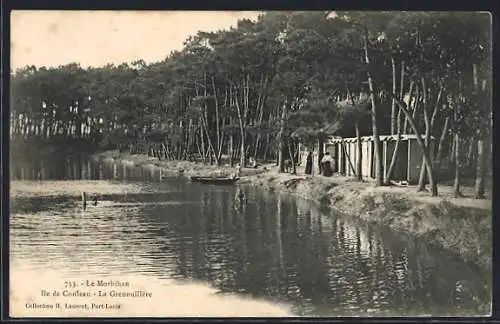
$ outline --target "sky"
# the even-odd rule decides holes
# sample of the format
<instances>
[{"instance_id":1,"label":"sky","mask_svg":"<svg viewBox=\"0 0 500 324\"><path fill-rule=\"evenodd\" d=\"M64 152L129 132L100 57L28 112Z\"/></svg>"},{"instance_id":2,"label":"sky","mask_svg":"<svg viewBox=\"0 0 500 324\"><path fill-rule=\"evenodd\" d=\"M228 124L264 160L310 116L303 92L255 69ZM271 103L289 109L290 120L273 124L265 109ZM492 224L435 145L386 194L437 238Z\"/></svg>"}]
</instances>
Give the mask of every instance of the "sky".
<instances>
[{"instance_id":1,"label":"sky","mask_svg":"<svg viewBox=\"0 0 500 324\"><path fill-rule=\"evenodd\" d=\"M235 26L238 19L246 18L255 19L260 12L240 11L95 11L17 10L11 12L11 71L29 65L52 67L74 62L80 63L82 67L96 67L111 63L117 64L142 59L147 63L161 61L173 50L182 49L184 40L200 31L214 31Z\"/></svg>"}]
</instances>

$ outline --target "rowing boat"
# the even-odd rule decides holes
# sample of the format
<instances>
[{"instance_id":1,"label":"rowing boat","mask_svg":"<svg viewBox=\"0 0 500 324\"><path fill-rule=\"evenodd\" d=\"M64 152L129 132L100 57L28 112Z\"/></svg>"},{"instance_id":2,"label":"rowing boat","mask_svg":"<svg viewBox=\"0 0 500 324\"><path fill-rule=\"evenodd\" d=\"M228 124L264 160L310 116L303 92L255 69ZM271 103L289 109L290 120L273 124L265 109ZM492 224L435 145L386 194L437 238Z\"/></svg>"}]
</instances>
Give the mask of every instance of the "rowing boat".
<instances>
[{"instance_id":1,"label":"rowing boat","mask_svg":"<svg viewBox=\"0 0 500 324\"><path fill-rule=\"evenodd\" d=\"M234 184L239 178L235 177L219 176L192 176L191 179L194 183L195 182L210 184Z\"/></svg>"}]
</instances>

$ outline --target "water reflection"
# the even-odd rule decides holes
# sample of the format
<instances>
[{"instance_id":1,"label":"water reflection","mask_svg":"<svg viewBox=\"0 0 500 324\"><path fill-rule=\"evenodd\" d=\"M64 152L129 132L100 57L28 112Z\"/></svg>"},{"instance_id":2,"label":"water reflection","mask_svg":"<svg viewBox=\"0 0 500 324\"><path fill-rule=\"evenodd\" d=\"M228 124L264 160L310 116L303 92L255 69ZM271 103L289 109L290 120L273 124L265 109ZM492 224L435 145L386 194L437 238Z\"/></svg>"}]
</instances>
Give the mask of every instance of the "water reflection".
<instances>
[{"instance_id":1,"label":"water reflection","mask_svg":"<svg viewBox=\"0 0 500 324\"><path fill-rule=\"evenodd\" d=\"M106 179L117 180L130 180L153 181L157 182L161 180L163 176L160 168L155 166L149 167L136 166L126 162L122 163L118 162L114 163L100 163L92 160L84 156L70 156L62 158L55 158L51 160L21 161L11 161L10 168L10 175L12 180L102 180Z\"/></svg>"},{"instance_id":2,"label":"water reflection","mask_svg":"<svg viewBox=\"0 0 500 324\"><path fill-rule=\"evenodd\" d=\"M192 184L175 178L161 180L159 169L147 169L117 164L95 165L86 161L76 167L72 165L65 169L64 177L77 179L148 180L134 184L136 190L130 193L122 183L103 180L91 183L100 194L100 206L82 211L77 198L63 193L49 199L37 197L16 197L12 203L11 228L11 267L44 267L77 275L104 273L138 274L158 280L171 280L208 283L220 294L234 293L289 305L293 314L327 316L352 315L468 315L489 312L491 284L489 276L448 256L444 253L420 242L402 237L382 228L361 226L347 219L323 214L311 203L280 194L271 194L255 188L243 188L249 201L243 210L235 202L235 187ZM26 175L41 172L43 180L48 176L60 179L55 172L18 167L15 172ZM70 181L74 193L89 183L82 181ZM45 190L51 190L47 180Z\"/></svg>"}]
</instances>

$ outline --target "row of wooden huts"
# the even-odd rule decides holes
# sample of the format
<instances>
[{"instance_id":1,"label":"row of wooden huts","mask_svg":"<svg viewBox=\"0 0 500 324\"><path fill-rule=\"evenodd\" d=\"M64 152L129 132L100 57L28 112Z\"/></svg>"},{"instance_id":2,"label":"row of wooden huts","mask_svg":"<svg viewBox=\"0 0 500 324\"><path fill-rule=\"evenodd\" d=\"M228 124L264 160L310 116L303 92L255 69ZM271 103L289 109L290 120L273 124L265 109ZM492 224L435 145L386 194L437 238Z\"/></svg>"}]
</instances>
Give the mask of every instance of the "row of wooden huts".
<instances>
[{"instance_id":1,"label":"row of wooden huts","mask_svg":"<svg viewBox=\"0 0 500 324\"><path fill-rule=\"evenodd\" d=\"M418 181L422 164L423 154L422 150L418 144L416 135L410 134L405 135L401 135L400 145L393 172L391 179L395 181L405 181L410 184L416 184ZM348 138L334 137L324 142L323 152L329 152L334 161L334 172L348 176L354 176L356 168L358 156L357 151L357 138ZM375 178L375 149L373 136L365 136L361 137L362 165L361 169L363 178ZM397 138L391 135L380 136L380 140L382 148L382 167L384 173L389 168ZM308 151L312 151L314 163L313 170L313 174L319 174L319 168L318 164L319 154L319 148L316 144L316 147L308 147L302 146L301 165L305 165L306 157ZM430 138L431 152L434 152L434 138Z\"/></svg>"}]
</instances>

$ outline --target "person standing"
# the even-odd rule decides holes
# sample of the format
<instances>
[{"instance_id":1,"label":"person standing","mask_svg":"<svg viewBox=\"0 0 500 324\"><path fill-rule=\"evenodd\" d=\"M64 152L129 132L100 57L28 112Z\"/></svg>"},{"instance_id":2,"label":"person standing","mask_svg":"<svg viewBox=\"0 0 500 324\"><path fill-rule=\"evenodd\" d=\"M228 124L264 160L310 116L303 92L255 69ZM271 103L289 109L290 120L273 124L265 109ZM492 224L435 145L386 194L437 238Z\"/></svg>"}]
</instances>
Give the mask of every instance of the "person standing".
<instances>
[{"instance_id":1,"label":"person standing","mask_svg":"<svg viewBox=\"0 0 500 324\"><path fill-rule=\"evenodd\" d=\"M321 162L323 173L321 173L325 176L329 177L333 175L332 164L333 160L329 152L326 152L321 161Z\"/></svg>"},{"instance_id":2,"label":"person standing","mask_svg":"<svg viewBox=\"0 0 500 324\"><path fill-rule=\"evenodd\" d=\"M313 160L313 152L310 151L307 156L306 159L305 173L306 175L310 175L312 174Z\"/></svg>"}]
</instances>

